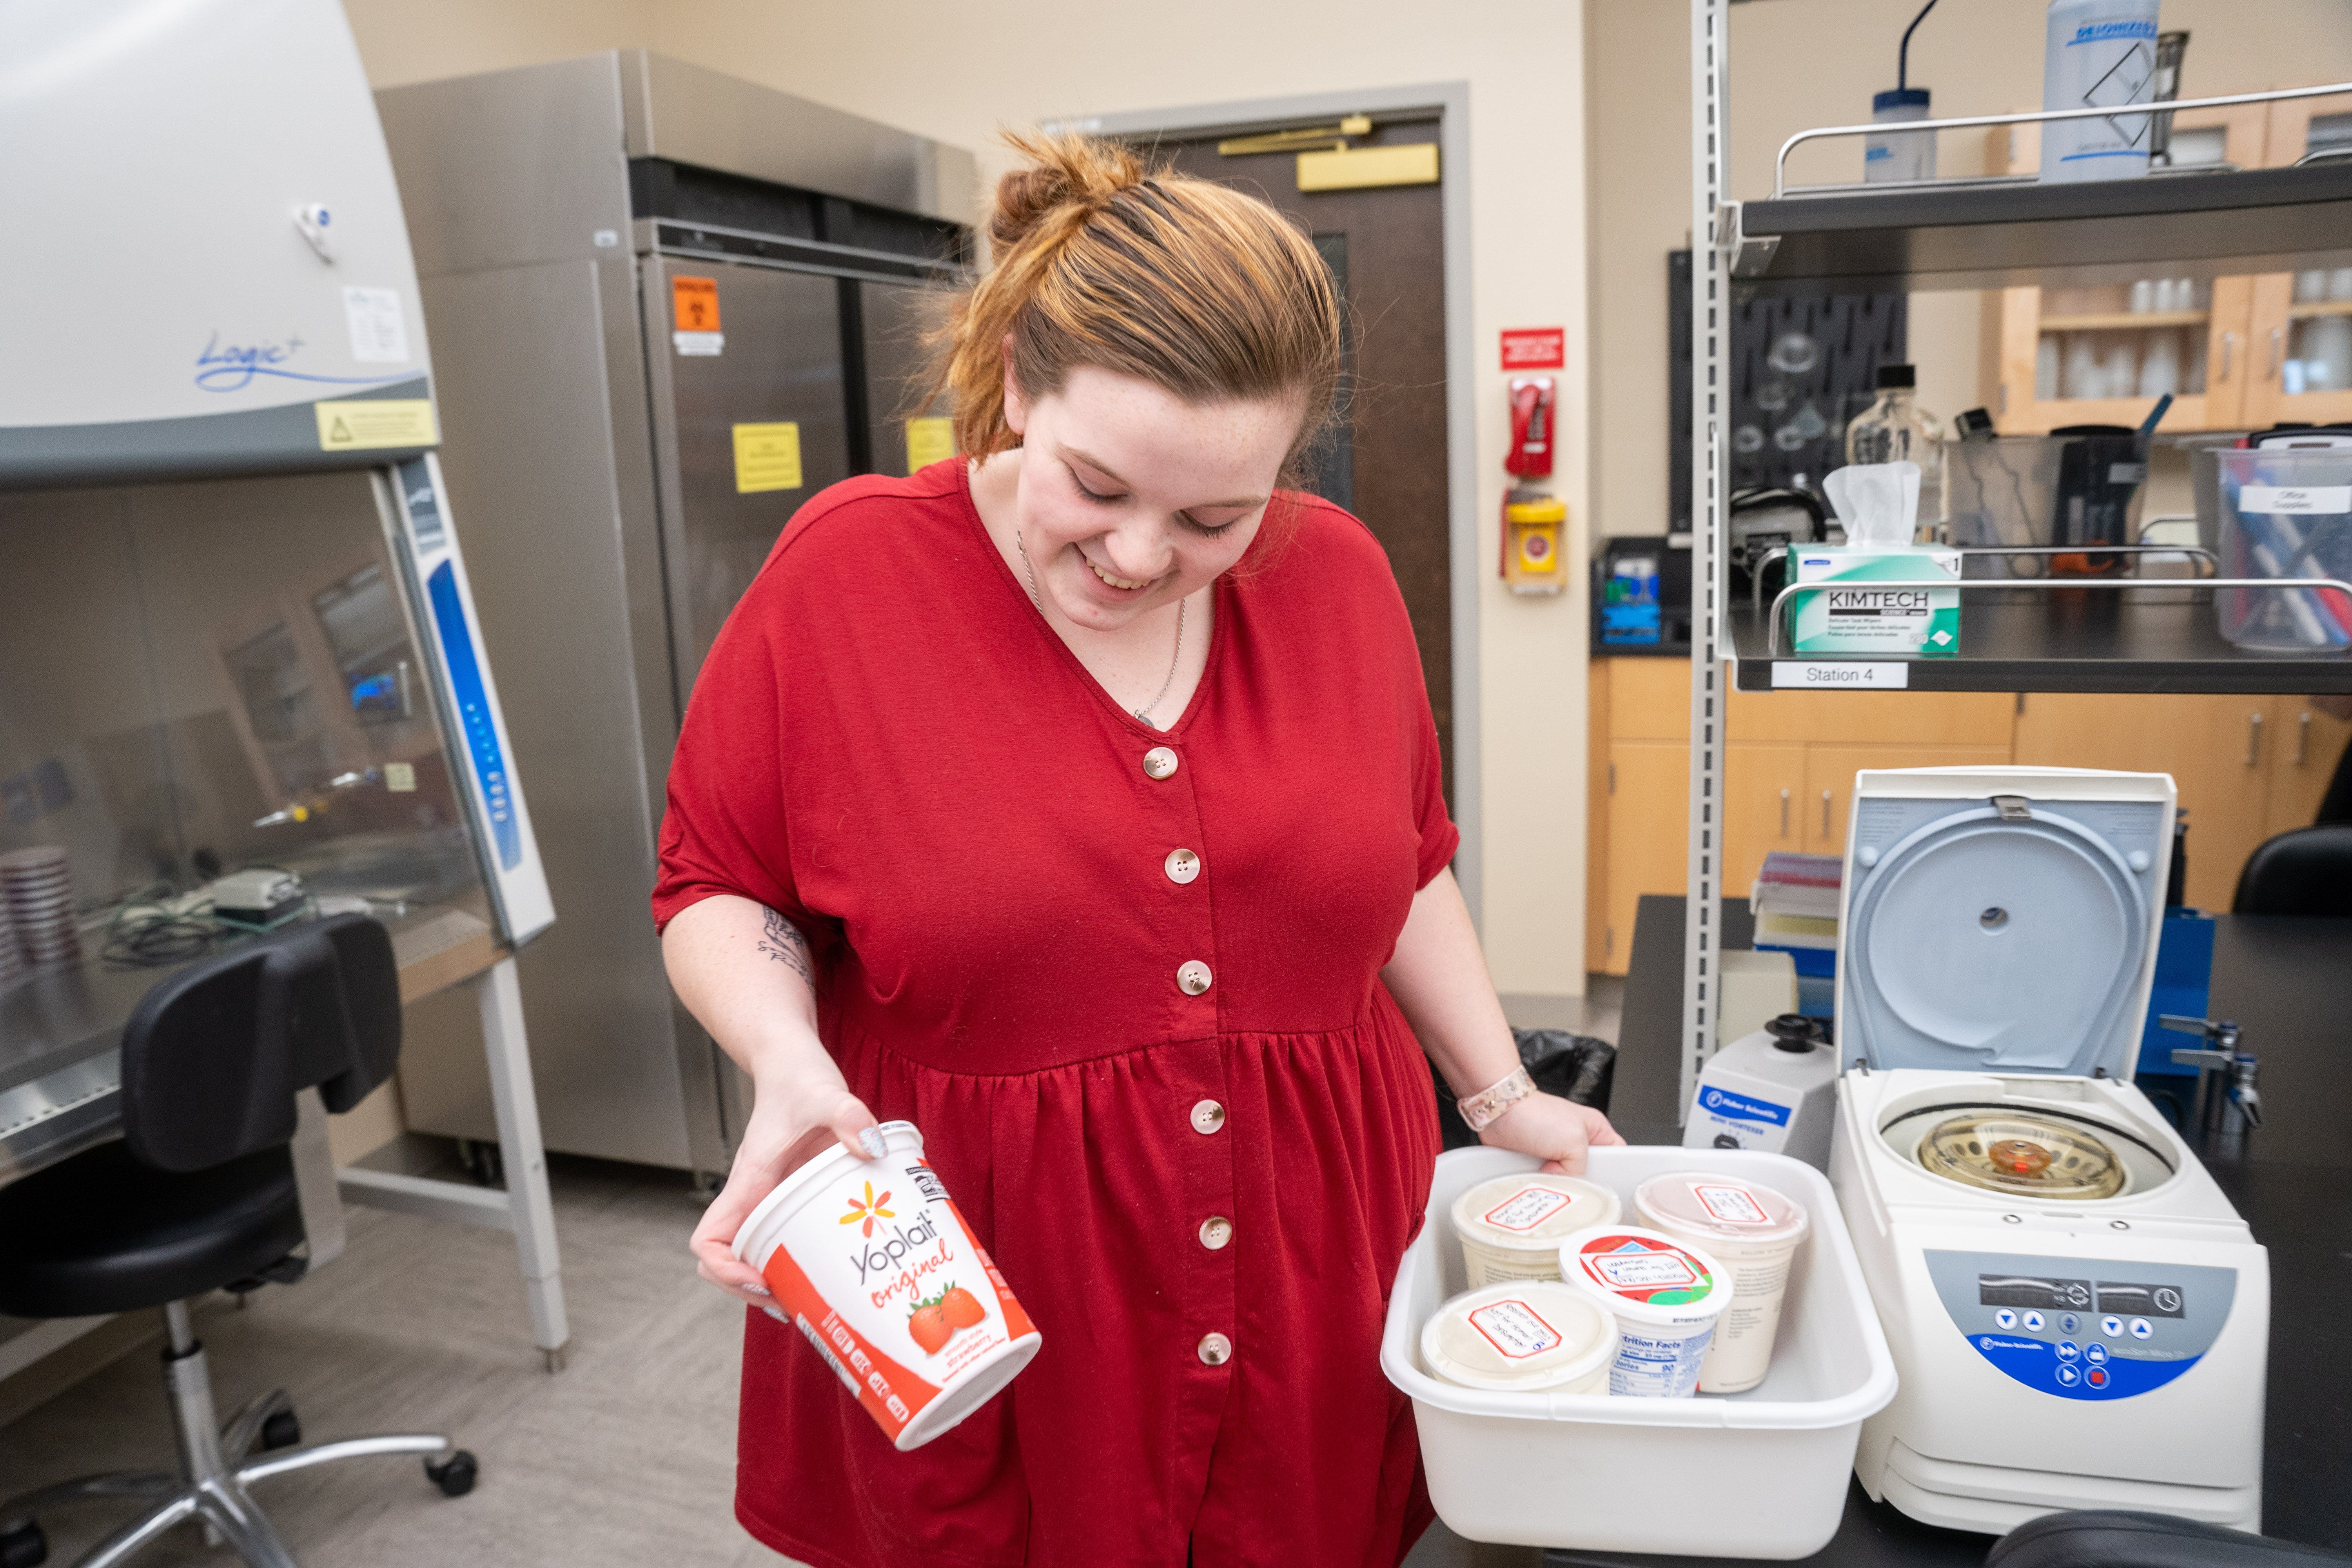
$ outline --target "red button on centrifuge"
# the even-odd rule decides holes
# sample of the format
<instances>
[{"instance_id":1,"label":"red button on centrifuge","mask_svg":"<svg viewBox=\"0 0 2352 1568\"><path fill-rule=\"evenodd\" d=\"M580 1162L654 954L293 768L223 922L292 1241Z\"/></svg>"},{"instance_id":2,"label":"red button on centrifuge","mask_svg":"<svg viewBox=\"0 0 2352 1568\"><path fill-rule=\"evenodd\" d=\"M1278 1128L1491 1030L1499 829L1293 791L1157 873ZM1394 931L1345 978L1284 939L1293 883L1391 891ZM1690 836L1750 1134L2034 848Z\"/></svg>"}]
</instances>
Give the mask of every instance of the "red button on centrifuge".
<instances>
[{"instance_id":1,"label":"red button on centrifuge","mask_svg":"<svg viewBox=\"0 0 2352 1568\"><path fill-rule=\"evenodd\" d=\"M2086 1372L2085 1378L2091 1387L2104 1387L2108 1380L2108 1373L2103 1369L2095 1367Z\"/></svg>"}]
</instances>

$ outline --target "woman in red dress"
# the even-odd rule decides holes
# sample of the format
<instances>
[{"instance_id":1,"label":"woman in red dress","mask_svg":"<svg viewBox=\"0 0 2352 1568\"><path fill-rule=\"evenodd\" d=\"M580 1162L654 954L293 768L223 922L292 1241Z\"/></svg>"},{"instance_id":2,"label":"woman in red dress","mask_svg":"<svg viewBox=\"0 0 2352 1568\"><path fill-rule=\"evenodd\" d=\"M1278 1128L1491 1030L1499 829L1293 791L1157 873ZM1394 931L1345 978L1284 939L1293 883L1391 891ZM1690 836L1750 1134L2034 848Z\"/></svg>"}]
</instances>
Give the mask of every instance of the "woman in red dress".
<instances>
[{"instance_id":1,"label":"woman in red dress","mask_svg":"<svg viewBox=\"0 0 2352 1568\"><path fill-rule=\"evenodd\" d=\"M772 1303L728 1244L786 1172L834 1142L875 1153L877 1117L916 1122L929 1155L1043 1334L1043 1351L1003 1394L928 1447L899 1454L790 1325L747 1316L737 1513L759 1540L822 1568L1043 1564L1394 1564L1430 1521L1411 1411L1377 1364L1385 1305L1402 1251L1423 1223L1438 1139L1424 1047L1492 1142L1578 1170L1589 1143L1619 1142L1600 1116L1528 1085L1454 879L1435 733L1407 616L1382 550L1346 512L1276 487L1328 416L1339 368L1339 303L1310 241L1265 205L1217 184L1141 170L1125 152L1085 140L1031 140L996 197L993 268L958 306L943 380L957 396L960 460L834 487L797 513L702 667L674 759L655 910L678 994L753 1082L756 1099L729 1182L694 1236L703 1276L757 1307Z\"/></svg>"}]
</instances>

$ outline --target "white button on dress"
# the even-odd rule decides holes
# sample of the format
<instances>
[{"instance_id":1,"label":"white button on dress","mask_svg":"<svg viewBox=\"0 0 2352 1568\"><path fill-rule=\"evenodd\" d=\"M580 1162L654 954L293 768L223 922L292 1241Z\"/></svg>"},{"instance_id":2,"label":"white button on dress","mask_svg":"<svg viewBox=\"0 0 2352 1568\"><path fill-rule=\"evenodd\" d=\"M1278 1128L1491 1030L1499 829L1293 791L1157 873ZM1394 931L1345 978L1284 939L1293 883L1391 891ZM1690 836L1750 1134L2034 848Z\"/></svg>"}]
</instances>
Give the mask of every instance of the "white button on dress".
<instances>
[{"instance_id":1,"label":"white button on dress","mask_svg":"<svg viewBox=\"0 0 2352 1568\"><path fill-rule=\"evenodd\" d=\"M1232 1357L1233 1346L1228 1337L1219 1332L1211 1332L1202 1338L1196 1348L1197 1356L1205 1364L1213 1367L1223 1365Z\"/></svg>"},{"instance_id":2,"label":"white button on dress","mask_svg":"<svg viewBox=\"0 0 2352 1568\"><path fill-rule=\"evenodd\" d=\"M1198 1234L1201 1244L1209 1250L1221 1250L1229 1244L1233 1237L1234 1230L1233 1223L1225 1216L1216 1215L1204 1220L1199 1228Z\"/></svg>"},{"instance_id":3,"label":"white button on dress","mask_svg":"<svg viewBox=\"0 0 2352 1568\"><path fill-rule=\"evenodd\" d=\"M1213 1134L1221 1131L1225 1121L1226 1112L1221 1102L1205 1099L1195 1103L1190 1113L1191 1125L1198 1132L1204 1135Z\"/></svg>"},{"instance_id":4,"label":"white button on dress","mask_svg":"<svg viewBox=\"0 0 2352 1568\"><path fill-rule=\"evenodd\" d=\"M1187 885L1193 881L1200 873L1202 863L1200 857L1189 848L1179 847L1170 852L1164 861L1164 868L1169 879L1180 885Z\"/></svg>"},{"instance_id":5,"label":"white button on dress","mask_svg":"<svg viewBox=\"0 0 2352 1568\"><path fill-rule=\"evenodd\" d=\"M1142 762L1143 770L1149 777L1156 781L1167 779L1178 771L1180 761L1176 752L1168 746L1157 746L1145 752Z\"/></svg>"},{"instance_id":6,"label":"white button on dress","mask_svg":"<svg viewBox=\"0 0 2352 1568\"><path fill-rule=\"evenodd\" d=\"M1188 995L1199 996L1211 987L1213 977L1209 966L1198 961L1189 961L1179 967L1176 977L1179 987Z\"/></svg>"}]
</instances>

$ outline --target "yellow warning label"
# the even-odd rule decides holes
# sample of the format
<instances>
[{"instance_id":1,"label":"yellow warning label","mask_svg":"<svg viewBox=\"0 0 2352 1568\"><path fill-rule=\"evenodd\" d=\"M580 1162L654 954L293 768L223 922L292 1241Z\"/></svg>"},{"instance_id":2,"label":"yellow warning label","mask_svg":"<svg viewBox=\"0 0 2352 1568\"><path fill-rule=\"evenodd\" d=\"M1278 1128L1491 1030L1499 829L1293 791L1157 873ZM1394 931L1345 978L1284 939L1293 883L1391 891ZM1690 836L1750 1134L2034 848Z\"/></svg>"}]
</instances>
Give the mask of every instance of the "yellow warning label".
<instances>
[{"instance_id":1,"label":"yellow warning label","mask_svg":"<svg viewBox=\"0 0 2352 1568\"><path fill-rule=\"evenodd\" d=\"M906 423L907 448L907 472L911 475L932 464L953 457L955 453L953 419L945 417L909 418Z\"/></svg>"},{"instance_id":2,"label":"yellow warning label","mask_svg":"<svg viewBox=\"0 0 2352 1568\"><path fill-rule=\"evenodd\" d=\"M386 399L320 402L314 405L320 448L327 451L430 447L438 443L433 404L429 399Z\"/></svg>"},{"instance_id":3,"label":"yellow warning label","mask_svg":"<svg viewBox=\"0 0 2352 1568\"><path fill-rule=\"evenodd\" d=\"M796 422L754 424L738 424L732 426L736 487L739 493L796 489L803 485L799 433Z\"/></svg>"}]
</instances>

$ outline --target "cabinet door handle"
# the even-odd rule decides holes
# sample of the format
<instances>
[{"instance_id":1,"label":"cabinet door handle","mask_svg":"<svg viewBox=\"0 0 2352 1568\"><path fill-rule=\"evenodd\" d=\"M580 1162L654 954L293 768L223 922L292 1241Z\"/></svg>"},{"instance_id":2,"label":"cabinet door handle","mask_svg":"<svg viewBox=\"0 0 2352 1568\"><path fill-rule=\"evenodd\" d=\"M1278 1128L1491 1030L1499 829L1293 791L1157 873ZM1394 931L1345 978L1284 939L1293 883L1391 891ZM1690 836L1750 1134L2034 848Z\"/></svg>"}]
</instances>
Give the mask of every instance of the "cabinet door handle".
<instances>
[{"instance_id":1,"label":"cabinet door handle","mask_svg":"<svg viewBox=\"0 0 2352 1568\"><path fill-rule=\"evenodd\" d=\"M1607 773L1607 792L1612 796L1616 790L1616 768L1614 763L1611 762L1608 765Z\"/></svg>"},{"instance_id":2,"label":"cabinet door handle","mask_svg":"<svg viewBox=\"0 0 2352 1568\"><path fill-rule=\"evenodd\" d=\"M2234 355L2234 347L2238 335L2234 331L2225 331L2221 335L2221 362L2217 380L2225 381L2231 380Z\"/></svg>"},{"instance_id":3,"label":"cabinet door handle","mask_svg":"<svg viewBox=\"0 0 2352 1568\"><path fill-rule=\"evenodd\" d=\"M1791 790L1783 787L1780 792L1780 836L1784 839L1789 837L1790 814Z\"/></svg>"},{"instance_id":4,"label":"cabinet door handle","mask_svg":"<svg viewBox=\"0 0 2352 1568\"><path fill-rule=\"evenodd\" d=\"M1825 842L1830 835L1832 798L1832 792L1825 788L1822 793L1822 824L1821 832Z\"/></svg>"},{"instance_id":5,"label":"cabinet door handle","mask_svg":"<svg viewBox=\"0 0 2352 1568\"><path fill-rule=\"evenodd\" d=\"M2268 331L2268 353L2263 379L2269 380L2278 373L2283 341L2284 328L2273 326Z\"/></svg>"},{"instance_id":6,"label":"cabinet door handle","mask_svg":"<svg viewBox=\"0 0 2352 1568\"><path fill-rule=\"evenodd\" d=\"M2250 768L2258 765L2263 721L2263 713L2256 711L2249 715L2249 742L2245 765Z\"/></svg>"},{"instance_id":7,"label":"cabinet door handle","mask_svg":"<svg viewBox=\"0 0 2352 1568\"><path fill-rule=\"evenodd\" d=\"M2312 714L2306 710L2298 715L2298 729L2295 751L2294 756L2294 766L2300 767L2306 765Z\"/></svg>"}]
</instances>

